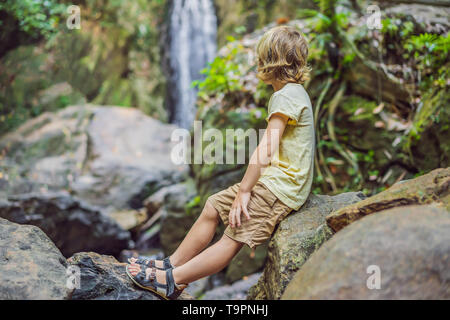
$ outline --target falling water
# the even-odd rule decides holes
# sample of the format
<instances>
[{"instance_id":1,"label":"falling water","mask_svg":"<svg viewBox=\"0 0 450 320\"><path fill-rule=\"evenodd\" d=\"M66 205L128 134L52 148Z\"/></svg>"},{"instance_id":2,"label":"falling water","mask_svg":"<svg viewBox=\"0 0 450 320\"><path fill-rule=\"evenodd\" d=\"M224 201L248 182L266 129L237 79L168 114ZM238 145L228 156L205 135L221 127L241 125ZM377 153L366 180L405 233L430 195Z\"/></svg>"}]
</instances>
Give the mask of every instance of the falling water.
<instances>
[{"instance_id":1,"label":"falling water","mask_svg":"<svg viewBox=\"0 0 450 320\"><path fill-rule=\"evenodd\" d=\"M212 0L173 0L172 3L170 19L170 41L169 46L171 75L169 79L169 95L171 95L171 122L176 124L184 128L190 128L193 122L195 115L195 105L197 89L191 87L191 82L203 77L199 71L205 67L208 62L212 61L216 53L216 42L217 22Z\"/></svg>"}]
</instances>

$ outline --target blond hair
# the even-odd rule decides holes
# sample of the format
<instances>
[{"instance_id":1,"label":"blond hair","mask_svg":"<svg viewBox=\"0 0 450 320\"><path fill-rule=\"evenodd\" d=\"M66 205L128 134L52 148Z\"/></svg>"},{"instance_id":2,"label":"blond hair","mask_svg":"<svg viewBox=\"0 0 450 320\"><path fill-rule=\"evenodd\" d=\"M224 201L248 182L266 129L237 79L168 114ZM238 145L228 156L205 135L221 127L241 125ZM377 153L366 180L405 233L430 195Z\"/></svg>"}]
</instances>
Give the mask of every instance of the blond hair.
<instances>
[{"instance_id":1,"label":"blond hair","mask_svg":"<svg viewBox=\"0 0 450 320\"><path fill-rule=\"evenodd\" d=\"M265 81L277 80L283 82L291 82L303 84L305 81L309 80L311 68L307 65L308 49L307 41L301 33L293 27L289 26L277 26L266 32L259 41L256 48L256 52L258 59L258 78Z\"/></svg>"}]
</instances>

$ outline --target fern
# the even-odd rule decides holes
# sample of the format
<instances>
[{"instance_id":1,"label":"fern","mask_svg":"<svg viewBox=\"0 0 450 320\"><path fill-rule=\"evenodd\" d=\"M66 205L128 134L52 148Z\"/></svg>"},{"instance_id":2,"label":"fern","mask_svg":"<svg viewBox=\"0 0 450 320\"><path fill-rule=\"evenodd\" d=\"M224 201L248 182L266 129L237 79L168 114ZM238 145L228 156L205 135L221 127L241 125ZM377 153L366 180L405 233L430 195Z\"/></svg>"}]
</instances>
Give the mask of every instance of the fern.
<instances>
[{"instance_id":1,"label":"fern","mask_svg":"<svg viewBox=\"0 0 450 320\"><path fill-rule=\"evenodd\" d=\"M413 36L409 39L405 45L405 49L411 52L412 50L421 51L426 51L430 53L434 52L439 53L447 54L450 46L450 33L445 36L438 35L434 34L424 33L417 36Z\"/></svg>"}]
</instances>

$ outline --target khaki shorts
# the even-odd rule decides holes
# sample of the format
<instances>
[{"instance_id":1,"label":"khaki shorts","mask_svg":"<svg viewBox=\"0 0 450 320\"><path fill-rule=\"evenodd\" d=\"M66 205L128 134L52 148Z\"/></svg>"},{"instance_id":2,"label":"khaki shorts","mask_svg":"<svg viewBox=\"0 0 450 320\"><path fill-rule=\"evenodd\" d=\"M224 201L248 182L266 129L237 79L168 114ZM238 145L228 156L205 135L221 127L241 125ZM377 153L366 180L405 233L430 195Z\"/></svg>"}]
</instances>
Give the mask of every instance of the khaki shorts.
<instances>
[{"instance_id":1,"label":"khaki shorts","mask_svg":"<svg viewBox=\"0 0 450 320\"><path fill-rule=\"evenodd\" d=\"M272 234L277 224L293 210L284 204L261 182L257 182L251 192L250 200L247 208L251 219L247 220L244 214L241 212L241 227L230 228L228 221L229 213L232 204L239 189L239 183L232 186L209 197L208 201L218 212L224 224L227 226L224 233L233 240L247 244L252 249L266 241Z\"/></svg>"}]
</instances>

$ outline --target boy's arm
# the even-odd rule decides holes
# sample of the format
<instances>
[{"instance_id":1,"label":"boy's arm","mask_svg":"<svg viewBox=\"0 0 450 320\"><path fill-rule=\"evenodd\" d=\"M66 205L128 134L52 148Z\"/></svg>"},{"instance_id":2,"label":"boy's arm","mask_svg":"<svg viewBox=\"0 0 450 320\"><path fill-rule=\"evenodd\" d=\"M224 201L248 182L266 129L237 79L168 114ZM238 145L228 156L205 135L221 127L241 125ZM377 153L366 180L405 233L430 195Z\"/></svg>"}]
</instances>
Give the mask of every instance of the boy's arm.
<instances>
[{"instance_id":1,"label":"boy's arm","mask_svg":"<svg viewBox=\"0 0 450 320\"><path fill-rule=\"evenodd\" d=\"M242 211L248 220L250 218L247 208L250 197L250 192L260 178L262 170L269 165L271 159L278 149L280 141L289 118L283 114L279 113L275 113L271 117L265 132L258 146L253 153L250 159L250 162L240 185L240 188L232 205L229 215L229 223L232 228L241 225L240 217Z\"/></svg>"}]
</instances>

